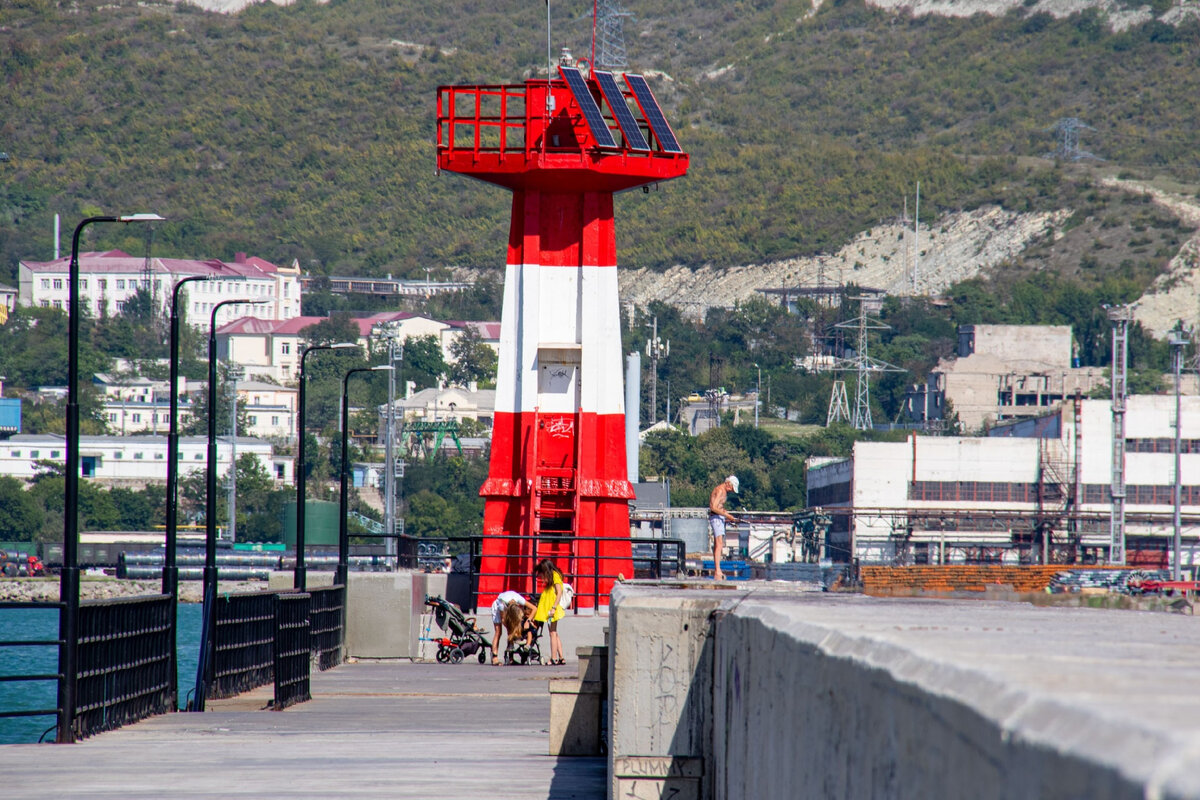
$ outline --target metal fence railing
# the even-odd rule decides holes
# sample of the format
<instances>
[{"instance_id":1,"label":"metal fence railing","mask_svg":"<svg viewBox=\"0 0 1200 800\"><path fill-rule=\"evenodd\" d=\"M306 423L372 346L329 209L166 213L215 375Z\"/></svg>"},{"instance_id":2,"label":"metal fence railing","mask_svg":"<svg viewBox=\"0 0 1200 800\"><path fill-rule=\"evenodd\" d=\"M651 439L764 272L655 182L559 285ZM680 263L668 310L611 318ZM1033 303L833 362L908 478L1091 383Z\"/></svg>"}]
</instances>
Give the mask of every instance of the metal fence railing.
<instances>
[{"instance_id":1,"label":"metal fence railing","mask_svg":"<svg viewBox=\"0 0 1200 800\"><path fill-rule=\"evenodd\" d=\"M54 682L56 688L62 677L59 672L9 672L5 670L0 676L0 684L19 687L4 696L10 699L19 698L23 701L11 704L21 707L10 707L9 701L0 705L0 719L26 717L54 717L54 723L47 732L54 731L61 722L61 711L56 707L38 707L37 700L30 704L29 699L41 696L54 697L54 691L37 692L31 689L30 684ZM0 663L25 665L40 662L57 664L57 654L40 658L31 654L50 648L60 649L63 643L61 639L46 639L20 638L0 640ZM0 612L34 609L61 611L63 604L42 602L2 602L0 606ZM7 626L0 616L0 630L11 630L17 626Z\"/></svg>"},{"instance_id":2,"label":"metal fence railing","mask_svg":"<svg viewBox=\"0 0 1200 800\"><path fill-rule=\"evenodd\" d=\"M171 611L174 600L169 594L131 598L80 602L74 734L76 739L119 727L172 709L175 678L171 671L174 630L171 623Z\"/></svg>"},{"instance_id":3,"label":"metal fence railing","mask_svg":"<svg viewBox=\"0 0 1200 800\"><path fill-rule=\"evenodd\" d=\"M251 592L223 595L217 599L217 617L213 680L206 695L211 698L226 698L275 682L276 709L309 699L308 683L310 664L315 662L322 671L336 666L343 662L345 621L345 587L337 585L304 592Z\"/></svg>"},{"instance_id":4,"label":"metal fence railing","mask_svg":"<svg viewBox=\"0 0 1200 800\"><path fill-rule=\"evenodd\" d=\"M245 592L218 596L216 603L216 631L212 685L208 688L208 696L212 698L231 697L269 683L273 680L276 619L276 592Z\"/></svg>"},{"instance_id":5,"label":"metal fence railing","mask_svg":"<svg viewBox=\"0 0 1200 800\"><path fill-rule=\"evenodd\" d=\"M451 600L462 607L477 607L483 536L433 537L417 539L410 543L417 558L416 568L438 569L446 556L461 556L455 559L455 573L464 562L467 568L467 584L461 592L446 591L456 596ZM593 588L581 595L592 598L593 607L608 598L598 590L602 579L618 579L618 570L605 562L614 561L626 562L624 557L600 555L600 544L612 542L612 538L571 536L558 539L555 544L572 547L580 543L590 543L586 555L570 556L557 564L579 592L582 584ZM683 539L663 538L630 538L634 574L622 577L664 579L683 574L686 568L686 545ZM534 584L532 573L500 573L505 580L515 586L527 585L532 588ZM495 538L528 541L530 537L512 536ZM573 607L574 613L580 613L577 603Z\"/></svg>"},{"instance_id":6,"label":"metal fence railing","mask_svg":"<svg viewBox=\"0 0 1200 800\"><path fill-rule=\"evenodd\" d=\"M310 700L311 641L309 615L310 595L306 593L277 594L277 622L274 651L274 710L281 710L293 704Z\"/></svg>"},{"instance_id":7,"label":"metal fence railing","mask_svg":"<svg viewBox=\"0 0 1200 800\"><path fill-rule=\"evenodd\" d=\"M310 589L309 615L310 625L311 649L316 661L318 669L323 671L340 665L344 659L344 646L345 606L346 592L344 586L337 585L327 588Z\"/></svg>"}]
</instances>

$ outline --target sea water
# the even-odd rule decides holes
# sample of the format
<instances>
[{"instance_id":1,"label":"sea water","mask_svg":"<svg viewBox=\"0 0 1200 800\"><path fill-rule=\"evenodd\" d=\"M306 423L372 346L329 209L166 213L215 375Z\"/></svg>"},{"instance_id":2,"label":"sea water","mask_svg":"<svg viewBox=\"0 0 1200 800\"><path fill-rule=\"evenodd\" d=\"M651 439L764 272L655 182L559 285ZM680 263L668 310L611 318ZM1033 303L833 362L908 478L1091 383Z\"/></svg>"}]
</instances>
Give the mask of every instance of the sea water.
<instances>
[{"instance_id":1,"label":"sea water","mask_svg":"<svg viewBox=\"0 0 1200 800\"><path fill-rule=\"evenodd\" d=\"M202 618L202 605L198 603L180 603L178 609L177 648L178 670L178 693L181 708L194 689ZM59 612L55 608L11 609L0 608L0 641L54 640L58 638ZM53 680L39 681L0 681L0 712L55 708L57 699L57 682ZM27 646L23 647L0 647L0 676L35 674L53 674L57 672L58 648L54 646ZM45 741L53 741L55 720L53 715L33 717L0 718L0 744L33 743L45 736Z\"/></svg>"}]
</instances>

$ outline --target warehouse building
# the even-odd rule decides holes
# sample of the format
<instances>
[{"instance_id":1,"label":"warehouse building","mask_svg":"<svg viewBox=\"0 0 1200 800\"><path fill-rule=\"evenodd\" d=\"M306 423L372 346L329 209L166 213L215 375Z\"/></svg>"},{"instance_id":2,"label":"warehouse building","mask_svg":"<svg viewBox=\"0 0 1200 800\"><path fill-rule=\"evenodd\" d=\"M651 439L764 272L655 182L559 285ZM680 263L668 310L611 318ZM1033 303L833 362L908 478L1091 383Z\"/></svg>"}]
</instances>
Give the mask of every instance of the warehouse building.
<instances>
[{"instance_id":1,"label":"warehouse building","mask_svg":"<svg viewBox=\"0 0 1200 800\"><path fill-rule=\"evenodd\" d=\"M914 436L903 442L856 442L851 458L811 458L808 463L807 503L831 514L826 546L828 556L835 561L857 559L864 564L963 563L1107 563L1114 535L1111 517L1114 452L1111 404L1108 400L1068 399L1059 410L1038 418L995 428L988 437ZM1126 510L1124 530L1127 563L1166 567L1174 528L1174 396L1141 394L1127 398L1124 456ZM1182 566L1200 565L1200 397L1182 397L1181 424Z\"/></svg>"}]
</instances>

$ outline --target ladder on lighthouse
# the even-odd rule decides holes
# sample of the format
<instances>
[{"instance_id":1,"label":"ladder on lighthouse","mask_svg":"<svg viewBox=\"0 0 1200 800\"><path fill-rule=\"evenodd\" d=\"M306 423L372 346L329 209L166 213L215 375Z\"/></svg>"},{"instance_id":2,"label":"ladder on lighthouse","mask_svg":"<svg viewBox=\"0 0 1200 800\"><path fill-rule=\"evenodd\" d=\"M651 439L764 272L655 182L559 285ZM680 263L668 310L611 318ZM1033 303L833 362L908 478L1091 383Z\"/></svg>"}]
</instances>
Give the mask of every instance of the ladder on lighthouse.
<instances>
[{"instance_id":1,"label":"ladder on lighthouse","mask_svg":"<svg viewBox=\"0 0 1200 800\"><path fill-rule=\"evenodd\" d=\"M545 456L545 449L538 446L545 425L561 425L562 415L546 415L535 409L535 434L532 438L531 459L531 490L529 494L528 533L532 538L532 553L534 565L544 558L551 559L564 575L575 575L577 570L575 542L578 535L579 503L579 488L580 436L573 436L574 446L569 459L562 459L556 464ZM572 419L573 432L578 430L582 413L577 410Z\"/></svg>"}]
</instances>

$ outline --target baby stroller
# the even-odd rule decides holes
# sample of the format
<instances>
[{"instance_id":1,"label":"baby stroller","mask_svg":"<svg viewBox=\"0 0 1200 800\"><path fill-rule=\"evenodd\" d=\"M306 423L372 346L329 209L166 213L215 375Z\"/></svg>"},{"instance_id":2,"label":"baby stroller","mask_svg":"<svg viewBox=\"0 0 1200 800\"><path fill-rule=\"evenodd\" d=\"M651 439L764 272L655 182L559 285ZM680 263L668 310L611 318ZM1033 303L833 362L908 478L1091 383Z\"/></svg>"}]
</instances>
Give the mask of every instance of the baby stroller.
<instances>
[{"instance_id":1,"label":"baby stroller","mask_svg":"<svg viewBox=\"0 0 1200 800\"><path fill-rule=\"evenodd\" d=\"M543 625L527 618L522 638L506 650L504 654L504 665L542 664L539 641Z\"/></svg>"},{"instance_id":2,"label":"baby stroller","mask_svg":"<svg viewBox=\"0 0 1200 800\"><path fill-rule=\"evenodd\" d=\"M438 644L436 659L439 663L459 663L466 657L477 654L479 664L485 663L490 646L486 638L487 631L476 626L474 617L466 617L458 606L438 596L425 596L425 605L431 607L434 620L441 629L445 632L446 636L428 639Z\"/></svg>"}]
</instances>

